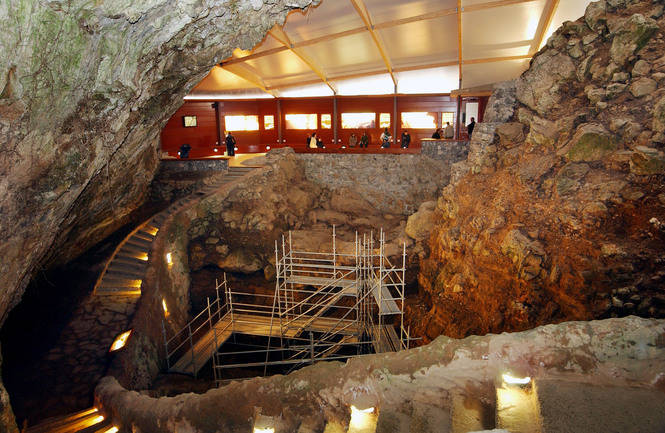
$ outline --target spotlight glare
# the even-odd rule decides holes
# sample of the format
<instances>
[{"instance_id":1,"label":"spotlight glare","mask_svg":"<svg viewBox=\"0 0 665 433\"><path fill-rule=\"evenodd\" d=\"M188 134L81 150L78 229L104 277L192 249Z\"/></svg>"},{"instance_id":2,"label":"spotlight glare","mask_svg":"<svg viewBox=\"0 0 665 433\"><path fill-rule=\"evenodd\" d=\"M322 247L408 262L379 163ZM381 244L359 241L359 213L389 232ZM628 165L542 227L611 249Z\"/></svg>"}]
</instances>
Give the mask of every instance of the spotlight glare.
<instances>
[{"instance_id":1,"label":"spotlight glare","mask_svg":"<svg viewBox=\"0 0 665 433\"><path fill-rule=\"evenodd\" d=\"M526 385L530 383L531 379L529 376L521 378L515 377L507 373L506 373L502 375L503 382L508 385Z\"/></svg>"}]
</instances>

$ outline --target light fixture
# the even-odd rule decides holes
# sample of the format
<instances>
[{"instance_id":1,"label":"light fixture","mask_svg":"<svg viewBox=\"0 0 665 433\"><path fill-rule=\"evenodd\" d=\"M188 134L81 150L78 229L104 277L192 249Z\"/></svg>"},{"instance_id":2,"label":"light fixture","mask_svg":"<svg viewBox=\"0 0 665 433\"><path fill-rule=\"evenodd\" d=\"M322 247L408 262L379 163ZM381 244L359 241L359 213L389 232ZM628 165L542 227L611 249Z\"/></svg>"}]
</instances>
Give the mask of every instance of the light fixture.
<instances>
[{"instance_id":1,"label":"light fixture","mask_svg":"<svg viewBox=\"0 0 665 433\"><path fill-rule=\"evenodd\" d=\"M169 266L171 266L173 263L172 257L172 253L168 252L167 254L166 252L166 261Z\"/></svg>"},{"instance_id":2,"label":"light fixture","mask_svg":"<svg viewBox=\"0 0 665 433\"><path fill-rule=\"evenodd\" d=\"M233 148L235 149L233 150L238 151L238 148L236 147Z\"/></svg>"},{"instance_id":3,"label":"light fixture","mask_svg":"<svg viewBox=\"0 0 665 433\"><path fill-rule=\"evenodd\" d=\"M164 311L165 317L168 317L169 315L169 313L165 299L162 299L162 306Z\"/></svg>"},{"instance_id":4,"label":"light fixture","mask_svg":"<svg viewBox=\"0 0 665 433\"><path fill-rule=\"evenodd\" d=\"M270 150L272 148L269 146L270 145L266 146L266 150Z\"/></svg>"},{"instance_id":5,"label":"light fixture","mask_svg":"<svg viewBox=\"0 0 665 433\"><path fill-rule=\"evenodd\" d=\"M119 431L118 427L114 426L112 427L102 433L117 433Z\"/></svg>"},{"instance_id":6,"label":"light fixture","mask_svg":"<svg viewBox=\"0 0 665 433\"><path fill-rule=\"evenodd\" d=\"M274 433L275 430L274 425L274 421L272 417L262 415L258 415L257 419L256 419L254 424L253 433Z\"/></svg>"},{"instance_id":7,"label":"light fixture","mask_svg":"<svg viewBox=\"0 0 665 433\"><path fill-rule=\"evenodd\" d=\"M218 152L218 148L214 148L214 152Z\"/></svg>"},{"instance_id":8,"label":"light fixture","mask_svg":"<svg viewBox=\"0 0 665 433\"><path fill-rule=\"evenodd\" d=\"M513 376L512 375L508 373L504 373L502 376L502 381L503 379L504 384L508 385L517 386L523 386L527 385L531 382L531 378L527 376L522 378Z\"/></svg>"},{"instance_id":9,"label":"light fixture","mask_svg":"<svg viewBox=\"0 0 665 433\"><path fill-rule=\"evenodd\" d=\"M130 330L124 332L117 336L113 342L109 350L109 352L113 352L122 349L126 344L132 332L131 328Z\"/></svg>"}]
</instances>

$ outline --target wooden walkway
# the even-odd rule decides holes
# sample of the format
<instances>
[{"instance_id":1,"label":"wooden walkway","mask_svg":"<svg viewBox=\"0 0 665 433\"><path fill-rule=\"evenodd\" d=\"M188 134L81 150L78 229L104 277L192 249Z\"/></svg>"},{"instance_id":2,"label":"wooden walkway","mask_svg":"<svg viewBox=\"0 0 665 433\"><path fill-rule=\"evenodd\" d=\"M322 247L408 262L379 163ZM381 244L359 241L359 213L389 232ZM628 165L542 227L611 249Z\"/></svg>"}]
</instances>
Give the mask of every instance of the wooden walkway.
<instances>
[{"instance_id":1,"label":"wooden walkway","mask_svg":"<svg viewBox=\"0 0 665 433\"><path fill-rule=\"evenodd\" d=\"M335 332L347 335L356 335L359 331L358 326L354 321L323 317L317 317L312 320L311 316L304 316L291 322L282 335L278 317L271 322L271 316L233 313L233 320L228 312L207 332L199 340L195 342L193 350L189 350L174 364L169 368L169 372L187 374L197 374L200 370L211 358L214 352L235 333L246 335L280 337L294 338L305 330L317 332L328 332L334 328Z\"/></svg>"}]
</instances>

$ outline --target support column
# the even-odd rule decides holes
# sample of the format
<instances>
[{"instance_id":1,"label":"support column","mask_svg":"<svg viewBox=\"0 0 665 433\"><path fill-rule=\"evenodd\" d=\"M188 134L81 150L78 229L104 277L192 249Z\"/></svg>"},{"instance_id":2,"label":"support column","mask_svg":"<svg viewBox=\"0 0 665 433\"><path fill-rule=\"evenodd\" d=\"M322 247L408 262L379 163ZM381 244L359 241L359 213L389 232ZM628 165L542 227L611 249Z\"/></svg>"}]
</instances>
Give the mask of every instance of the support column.
<instances>
[{"instance_id":1,"label":"support column","mask_svg":"<svg viewBox=\"0 0 665 433\"><path fill-rule=\"evenodd\" d=\"M276 102L277 108L277 119L278 139L278 143L280 147L283 145L282 134L282 121L281 104L281 100L277 98Z\"/></svg>"},{"instance_id":2,"label":"support column","mask_svg":"<svg viewBox=\"0 0 665 433\"><path fill-rule=\"evenodd\" d=\"M333 135L334 145L338 147L338 134L337 113L337 101L336 94L333 94L333 110L332 119Z\"/></svg>"},{"instance_id":3,"label":"support column","mask_svg":"<svg viewBox=\"0 0 665 433\"><path fill-rule=\"evenodd\" d=\"M391 122L392 122L393 130L393 143L396 147L398 145L397 126L397 85L394 86L393 103L393 112ZM399 144L401 148L401 143L399 143Z\"/></svg>"},{"instance_id":4,"label":"support column","mask_svg":"<svg viewBox=\"0 0 665 433\"><path fill-rule=\"evenodd\" d=\"M219 102L214 102L212 105L215 111L216 134L217 136L217 147L222 146L221 125L220 119Z\"/></svg>"},{"instance_id":5,"label":"support column","mask_svg":"<svg viewBox=\"0 0 665 433\"><path fill-rule=\"evenodd\" d=\"M461 139L460 128L461 103L462 80L460 77L459 82L459 92L457 98L457 106L456 127L456 139L459 140Z\"/></svg>"}]
</instances>

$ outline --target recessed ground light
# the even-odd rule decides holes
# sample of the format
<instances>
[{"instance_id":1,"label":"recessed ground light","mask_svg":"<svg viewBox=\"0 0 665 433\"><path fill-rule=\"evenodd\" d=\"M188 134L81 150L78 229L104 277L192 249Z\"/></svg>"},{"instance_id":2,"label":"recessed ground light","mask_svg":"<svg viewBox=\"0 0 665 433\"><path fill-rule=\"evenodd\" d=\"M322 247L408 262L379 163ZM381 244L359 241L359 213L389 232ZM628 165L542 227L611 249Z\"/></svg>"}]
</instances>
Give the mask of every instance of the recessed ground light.
<instances>
[{"instance_id":1,"label":"recessed ground light","mask_svg":"<svg viewBox=\"0 0 665 433\"><path fill-rule=\"evenodd\" d=\"M266 146L266 150L270 150L272 148L269 146L270 145Z\"/></svg>"},{"instance_id":2,"label":"recessed ground light","mask_svg":"<svg viewBox=\"0 0 665 433\"><path fill-rule=\"evenodd\" d=\"M214 152L218 152L218 149L216 148L214 148Z\"/></svg>"},{"instance_id":3,"label":"recessed ground light","mask_svg":"<svg viewBox=\"0 0 665 433\"><path fill-rule=\"evenodd\" d=\"M165 299L162 299L162 306L164 311L165 317L168 317L169 315L169 313Z\"/></svg>"},{"instance_id":4,"label":"recessed ground light","mask_svg":"<svg viewBox=\"0 0 665 433\"><path fill-rule=\"evenodd\" d=\"M172 253L168 252L170 253L166 253L166 261L169 266L171 266L173 263L172 257Z\"/></svg>"},{"instance_id":5,"label":"recessed ground light","mask_svg":"<svg viewBox=\"0 0 665 433\"><path fill-rule=\"evenodd\" d=\"M236 151L239 149L236 147L234 147L234 150Z\"/></svg>"},{"instance_id":6,"label":"recessed ground light","mask_svg":"<svg viewBox=\"0 0 665 433\"><path fill-rule=\"evenodd\" d=\"M508 385L517 386L524 386L529 384L531 380L531 378L527 376L528 377L519 378L521 377L515 377L507 373L506 373L502 375L502 379L504 383L504 384Z\"/></svg>"},{"instance_id":7,"label":"recessed ground light","mask_svg":"<svg viewBox=\"0 0 665 433\"><path fill-rule=\"evenodd\" d=\"M131 328L130 330L124 332L117 336L113 342L109 350L109 352L113 352L122 349L126 344L132 332Z\"/></svg>"},{"instance_id":8,"label":"recessed ground light","mask_svg":"<svg viewBox=\"0 0 665 433\"><path fill-rule=\"evenodd\" d=\"M119 431L118 427L114 426L112 427L102 433L117 433Z\"/></svg>"},{"instance_id":9,"label":"recessed ground light","mask_svg":"<svg viewBox=\"0 0 665 433\"><path fill-rule=\"evenodd\" d=\"M373 414L376 408L372 407L361 409L356 408L354 405L351 405L351 417L349 427L356 429L364 429L368 428L375 422Z\"/></svg>"},{"instance_id":10,"label":"recessed ground light","mask_svg":"<svg viewBox=\"0 0 665 433\"><path fill-rule=\"evenodd\" d=\"M272 417L261 415L259 415L255 421L253 431L253 433L274 433L275 430L273 426L274 422Z\"/></svg>"},{"instance_id":11,"label":"recessed ground light","mask_svg":"<svg viewBox=\"0 0 665 433\"><path fill-rule=\"evenodd\" d=\"M141 254L137 254L136 258L143 261L147 261L148 259L148 253L139 253Z\"/></svg>"}]
</instances>

